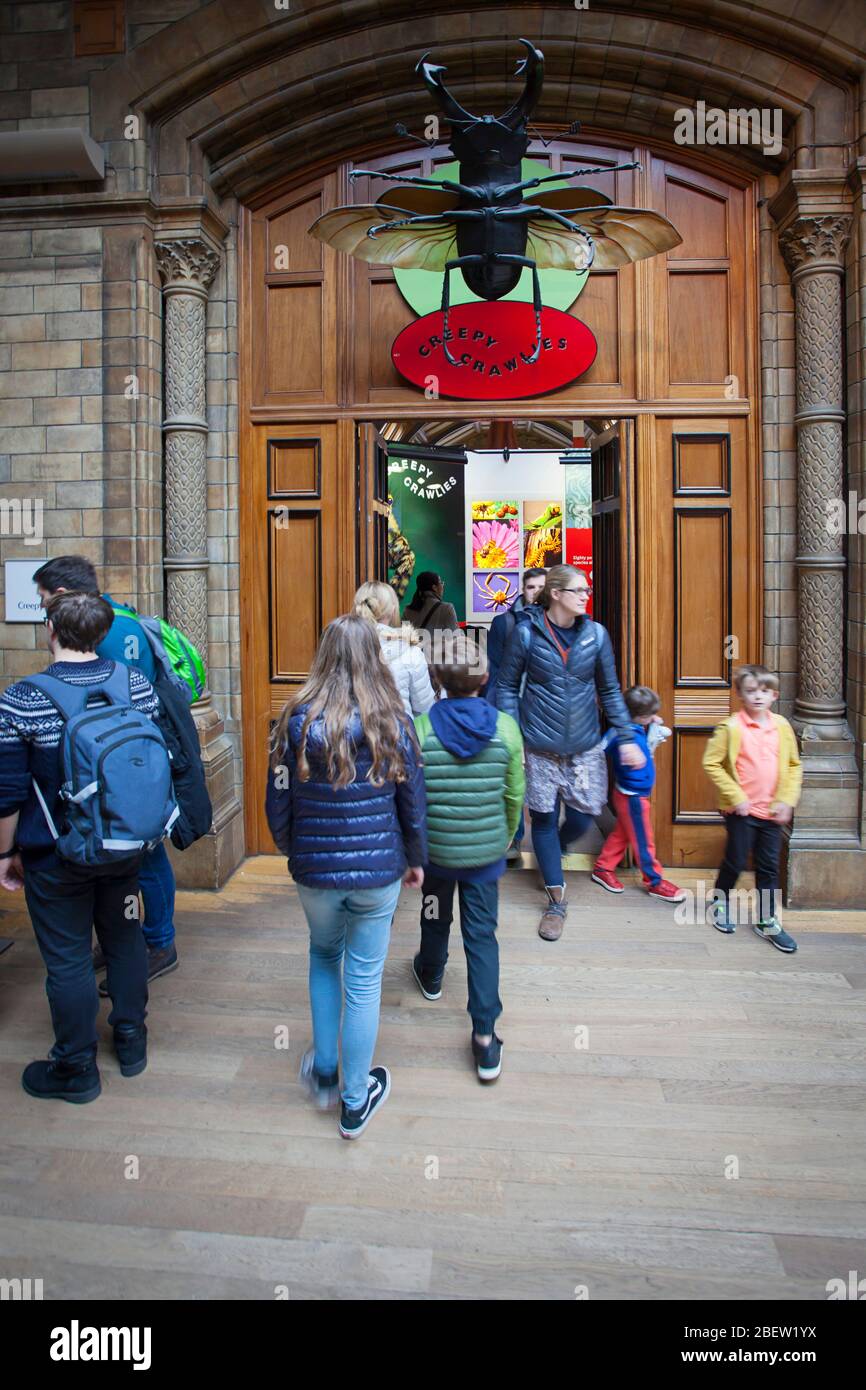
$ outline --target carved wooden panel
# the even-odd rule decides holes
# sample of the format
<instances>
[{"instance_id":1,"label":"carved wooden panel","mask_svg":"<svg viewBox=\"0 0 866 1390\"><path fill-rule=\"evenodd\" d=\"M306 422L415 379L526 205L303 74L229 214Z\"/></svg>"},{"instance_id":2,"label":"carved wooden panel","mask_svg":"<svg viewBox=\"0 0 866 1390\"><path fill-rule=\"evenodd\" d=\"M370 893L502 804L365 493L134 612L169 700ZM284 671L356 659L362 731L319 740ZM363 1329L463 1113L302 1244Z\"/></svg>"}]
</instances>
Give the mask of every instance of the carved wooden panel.
<instances>
[{"instance_id":1,"label":"carved wooden panel","mask_svg":"<svg viewBox=\"0 0 866 1390\"><path fill-rule=\"evenodd\" d=\"M702 766L702 759L709 739L715 726L699 728L677 729L674 734L673 762L674 766L673 785L673 819L675 823L690 823L720 825L722 821L716 805L714 789Z\"/></svg>"},{"instance_id":2,"label":"carved wooden panel","mask_svg":"<svg viewBox=\"0 0 866 1390\"><path fill-rule=\"evenodd\" d=\"M598 341L598 353L591 367L579 380L582 386L603 384L621 385L620 348L620 314L619 291L620 274L616 272L590 273L583 290L569 312L588 326Z\"/></svg>"},{"instance_id":3,"label":"carved wooden panel","mask_svg":"<svg viewBox=\"0 0 866 1390\"><path fill-rule=\"evenodd\" d=\"M720 496L729 497L731 493L731 442L729 433L711 433L689 432L673 434L673 488L675 496Z\"/></svg>"},{"instance_id":4,"label":"carved wooden panel","mask_svg":"<svg viewBox=\"0 0 866 1390\"><path fill-rule=\"evenodd\" d=\"M651 164L652 204L670 218L683 238L683 243L667 254L645 262L653 288L652 310L657 334L668 342L668 353L659 363L658 393L664 397L740 399L748 394L746 346L755 329L754 267L755 243L754 202L751 190L654 157Z\"/></svg>"},{"instance_id":5,"label":"carved wooden panel","mask_svg":"<svg viewBox=\"0 0 866 1390\"><path fill-rule=\"evenodd\" d=\"M727 278L724 272L701 271L693 274L681 273L671 276L669 290L671 332L669 356L671 385L724 386L731 369L727 305Z\"/></svg>"},{"instance_id":6,"label":"carved wooden panel","mask_svg":"<svg viewBox=\"0 0 866 1390\"><path fill-rule=\"evenodd\" d=\"M693 508L674 509L674 629L676 685L728 685L730 678L730 660L725 654L731 629L731 541L730 512L724 508Z\"/></svg>"},{"instance_id":7,"label":"carved wooden panel","mask_svg":"<svg viewBox=\"0 0 866 1390\"><path fill-rule=\"evenodd\" d=\"M687 183L672 175L668 180L666 214L676 227L683 239L682 244L668 253L672 259L726 259L729 255L728 222L728 197L698 188L691 182Z\"/></svg>"},{"instance_id":8,"label":"carved wooden panel","mask_svg":"<svg viewBox=\"0 0 866 1390\"><path fill-rule=\"evenodd\" d=\"M244 233L249 239L249 270L255 290L255 304L249 327L251 406L273 406L334 401L336 393L337 371L336 335L338 270L335 253L307 234L310 225L321 213L336 205L336 177L331 176L297 192L282 195L249 216Z\"/></svg>"},{"instance_id":9,"label":"carved wooden panel","mask_svg":"<svg viewBox=\"0 0 866 1390\"><path fill-rule=\"evenodd\" d=\"M317 438L269 438L267 442L267 494L269 499L284 498L321 497L322 473L321 440Z\"/></svg>"},{"instance_id":10,"label":"carved wooden panel","mask_svg":"<svg viewBox=\"0 0 866 1390\"><path fill-rule=\"evenodd\" d=\"M278 508L268 513L268 571L270 678L272 682L299 682L305 680L313 660L322 625L322 564L321 543L322 519L319 511Z\"/></svg>"}]
</instances>

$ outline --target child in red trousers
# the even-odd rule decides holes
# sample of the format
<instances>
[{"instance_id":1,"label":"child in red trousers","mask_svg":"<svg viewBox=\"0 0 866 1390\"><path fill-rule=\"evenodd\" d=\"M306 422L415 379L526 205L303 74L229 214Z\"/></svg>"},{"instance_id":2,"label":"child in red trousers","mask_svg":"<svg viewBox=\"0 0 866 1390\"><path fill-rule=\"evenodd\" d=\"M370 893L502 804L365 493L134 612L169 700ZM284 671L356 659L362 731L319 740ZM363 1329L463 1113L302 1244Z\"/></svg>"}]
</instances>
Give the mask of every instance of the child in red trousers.
<instances>
[{"instance_id":1,"label":"child in red trousers","mask_svg":"<svg viewBox=\"0 0 866 1390\"><path fill-rule=\"evenodd\" d=\"M660 698L656 692L646 686L634 686L625 692L624 699L631 718L630 727L637 745L645 755L645 765L636 769L622 765L616 734L623 732L611 730L602 742L612 761L614 776L613 804L617 815L617 825L608 837L596 862L591 879L610 892L621 893L624 887L614 873L625 854L626 848L630 847L641 870L648 895L675 903L683 901L686 893L665 878L656 856L652 827L650 799L655 780L655 769L652 755L655 747L668 736L659 714Z\"/></svg>"}]
</instances>

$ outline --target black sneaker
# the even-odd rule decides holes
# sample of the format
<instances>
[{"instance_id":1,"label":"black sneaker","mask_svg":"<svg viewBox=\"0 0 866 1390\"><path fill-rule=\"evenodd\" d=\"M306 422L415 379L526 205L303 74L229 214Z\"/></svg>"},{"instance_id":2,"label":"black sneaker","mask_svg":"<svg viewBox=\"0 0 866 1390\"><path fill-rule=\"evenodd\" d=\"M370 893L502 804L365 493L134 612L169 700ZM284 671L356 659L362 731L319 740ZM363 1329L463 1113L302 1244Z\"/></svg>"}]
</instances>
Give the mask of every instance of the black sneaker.
<instances>
[{"instance_id":1,"label":"black sneaker","mask_svg":"<svg viewBox=\"0 0 866 1390\"><path fill-rule=\"evenodd\" d=\"M317 1109L328 1110L336 1108L340 1101L338 1072L328 1075L322 1075L317 1072L314 1065L315 1051L312 1044L302 1057L298 1080L307 1092L309 1098Z\"/></svg>"},{"instance_id":2,"label":"black sneaker","mask_svg":"<svg viewBox=\"0 0 866 1390\"><path fill-rule=\"evenodd\" d=\"M101 1093L100 1075L95 1060L86 1069L70 1070L58 1061L33 1061L26 1067L22 1075L22 1086L27 1093L35 1098L61 1099L71 1103L82 1104L95 1100Z\"/></svg>"},{"instance_id":3,"label":"black sneaker","mask_svg":"<svg viewBox=\"0 0 866 1390\"><path fill-rule=\"evenodd\" d=\"M496 1081L501 1074L502 1066L502 1041L494 1032L489 1044L481 1045L473 1032L472 1039L472 1050L479 1079L486 1084Z\"/></svg>"},{"instance_id":4,"label":"black sneaker","mask_svg":"<svg viewBox=\"0 0 866 1390\"><path fill-rule=\"evenodd\" d=\"M147 1067L147 1028L143 1023L139 1028L115 1029L114 1034L115 1049L122 1075L128 1077L139 1075Z\"/></svg>"},{"instance_id":5,"label":"black sneaker","mask_svg":"<svg viewBox=\"0 0 866 1390\"><path fill-rule=\"evenodd\" d=\"M434 1001L440 999L442 995L442 975L436 978L428 971L422 969L420 963L421 957L419 953L414 957L412 969L414 977L424 998L430 1001Z\"/></svg>"},{"instance_id":6,"label":"black sneaker","mask_svg":"<svg viewBox=\"0 0 866 1390\"><path fill-rule=\"evenodd\" d=\"M339 1127L342 1137L348 1140L356 1139L361 1135L375 1112L387 1099L390 1093L391 1083L390 1074L384 1066L371 1069L369 1080L367 1102L359 1110L350 1110L343 1102Z\"/></svg>"},{"instance_id":7,"label":"black sneaker","mask_svg":"<svg viewBox=\"0 0 866 1390\"><path fill-rule=\"evenodd\" d=\"M163 948L148 948L147 953L148 970L147 979L150 982L176 969L178 965L178 957L176 947L173 942L170 946ZM109 997L108 980L104 980L99 986L98 991L101 998Z\"/></svg>"}]
</instances>

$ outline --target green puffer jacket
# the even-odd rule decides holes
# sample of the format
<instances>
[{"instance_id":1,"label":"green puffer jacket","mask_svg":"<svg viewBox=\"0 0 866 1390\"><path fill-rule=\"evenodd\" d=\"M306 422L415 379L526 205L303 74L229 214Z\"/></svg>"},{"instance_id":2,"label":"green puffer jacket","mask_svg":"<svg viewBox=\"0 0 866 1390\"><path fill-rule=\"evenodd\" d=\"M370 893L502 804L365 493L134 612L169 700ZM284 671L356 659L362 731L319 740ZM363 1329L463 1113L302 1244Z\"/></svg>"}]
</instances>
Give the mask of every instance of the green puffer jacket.
<instances>
[{"instance_id":1,"label":"green puffer jacket","mask_svg":"<svg viewBox=\"0 0 866 1390\"><path fill-rule=\"evenodd\" d=\"M429 712L416 717L415 725L423 757L430 863L453 869L480 867L501 859L516 832L525 795L522 736L514 718L499 711L491 738L472 757L459 757L449 750L435 733ZM470 701L447 701L449 705L469 705Z\"/></svg>"}]
</instances>

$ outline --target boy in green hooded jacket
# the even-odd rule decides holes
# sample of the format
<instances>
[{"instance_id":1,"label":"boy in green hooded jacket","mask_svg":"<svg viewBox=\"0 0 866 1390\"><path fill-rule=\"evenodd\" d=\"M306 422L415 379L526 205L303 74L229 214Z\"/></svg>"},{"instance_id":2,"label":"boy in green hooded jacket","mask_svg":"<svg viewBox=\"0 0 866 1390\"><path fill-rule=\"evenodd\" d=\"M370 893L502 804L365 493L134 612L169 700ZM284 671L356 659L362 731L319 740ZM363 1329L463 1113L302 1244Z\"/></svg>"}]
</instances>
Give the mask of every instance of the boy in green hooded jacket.
<instances>
[{"instance_id":1,"label":"boy in green hooded jacket","mask_svg":"<svg viewBox=\"0 0 866 1390\"><path fill-rule=\"evenodd\" d=\"M424 766L430 863L425 866L421 916L421 947L413 962L413 973L423 996L430 1001L441 997L456 885L460 908L460 922L467 964L470 1015L473 1023L471 1045L479 1080L492 1083L501 1073L502 1040L494 1032L502 1007L499 996L498 909L498 881L506 867L506 851L517 829L525 794L522 738L516 721L478 696L486 680L487 658L469 636L448 633L451 660L436 661L433 670L446 696L415 720Z\"/></svg>"}]
</instances>

